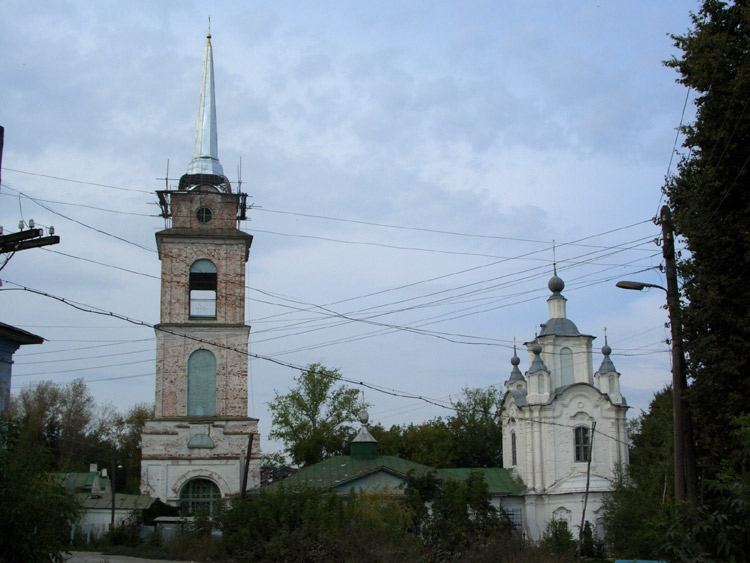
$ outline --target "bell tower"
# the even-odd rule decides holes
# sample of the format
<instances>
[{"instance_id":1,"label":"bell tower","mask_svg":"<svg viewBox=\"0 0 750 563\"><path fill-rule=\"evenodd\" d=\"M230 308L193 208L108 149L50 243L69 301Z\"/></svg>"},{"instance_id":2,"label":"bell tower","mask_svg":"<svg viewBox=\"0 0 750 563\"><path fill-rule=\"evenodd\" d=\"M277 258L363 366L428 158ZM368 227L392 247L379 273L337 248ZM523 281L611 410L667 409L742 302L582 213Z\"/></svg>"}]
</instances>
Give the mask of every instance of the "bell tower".
<instances>
[{"instance_id":1,"label":"bell tower","mask_svg":"<svg viewBox=\"0 0 750 563\"><path fill-rule=\"evenodd\" d=\"M162 216L168 227L155 234L161 267L161 297L160 322L156 327L156 367L155 418L147 422L143 432L141 482L141 492L182 508L189 513L202 506L210 507L215 500L240 492L245 476L247 447L254 441L246 489L255 487L259 481L257 419L248 417L247 388L248 340L250 329L245 323L245 268L253 237L239 229L239 221L246 219L246 194L233 191L218 158L213 59L210 31L205 51L199 108L193 157L176 190L157 191Z\"/></svg>"}]
</instances>

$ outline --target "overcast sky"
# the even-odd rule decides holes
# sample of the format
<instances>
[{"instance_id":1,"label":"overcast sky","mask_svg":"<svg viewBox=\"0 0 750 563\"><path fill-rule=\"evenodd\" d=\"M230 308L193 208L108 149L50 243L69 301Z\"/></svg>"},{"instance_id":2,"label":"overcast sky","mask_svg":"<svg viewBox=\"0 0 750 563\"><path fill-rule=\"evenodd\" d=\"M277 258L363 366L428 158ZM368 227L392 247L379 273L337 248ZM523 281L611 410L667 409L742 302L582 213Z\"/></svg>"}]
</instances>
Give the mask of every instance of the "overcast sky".
<instances>
[{"instance_id":1,"label":"overcast sky","mask_svg":"<svg viewBox=\"0 0 750 563\"><path fill-rule=\"evenodd\" d=\"M686 32L695 0L536 2L223 2L216 6L195 2L45 2L6 0L0 18L0 122L5 128L0 214L5 233L18 231L19 219L55 228L60 245L16 253L1 272L0 320L45 337L44 345L23 347L15 356L13 393L41 379L64 383L83 376L97 399L123 410L138 402L154 402L154 330L81 310L18 287L26 287L149 324L159 322L159 265L153 234L164 227L153 191L175 184L191 159L207 22L210 15L215 60L220 159L230 180L240 177L254 207L242 228L255 236L247 269L247 323L251 326L250 351L301 367L319 361L353 379L445 402L466 387L501 386L510 373L513 341L528 342L548 316L546 300L556 240L558 273L565 281L569 316L583 333L594 335L594 367L600 365L605 326L624 393L635 416L671 378L663 292L625 292L613 286L621 278L663 284L658 227L653 224L687 93L663 62L677 53L668 34ZM262 359L250 360L249 414L258 417L265 451L280 449L265 438L271 428L267 404L275 391L287 392L298 372ZM450 415L449 409L368 390L372 421L388 426ZM693 116L691 97L684 120Z\"/></svg>"}]
</instances>

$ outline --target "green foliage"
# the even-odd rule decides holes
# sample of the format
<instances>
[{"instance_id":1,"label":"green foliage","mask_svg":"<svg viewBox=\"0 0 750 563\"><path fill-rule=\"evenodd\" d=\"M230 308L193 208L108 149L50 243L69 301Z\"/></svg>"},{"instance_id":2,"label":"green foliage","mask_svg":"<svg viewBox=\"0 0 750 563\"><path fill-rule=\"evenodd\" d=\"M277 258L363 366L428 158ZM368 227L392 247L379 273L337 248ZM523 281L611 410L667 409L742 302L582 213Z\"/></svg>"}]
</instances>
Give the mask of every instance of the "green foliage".
<instances>
[{"instance_id":1,"label":"green foliage","mask_svg":"<svg viewBox=\"0 0 750 563\"><path fill-rule=\"evenodd\" d=\"M557 555L567 555L571 556L576 550L576 543L570 530L567 521L559 519L553 519L548 522L544 532L542 541L543 545L553 553Z\"/></svg>"},{"instance_id":2,"label":"green foliage","mask_svg":"<svg viewBox=\"0 0 750 563\"><path fill-rule=\"evenodd\" d=\"M407 481L406 496L416 516L415 527L429 551L428 560L442 561L458 558L469 549L476 549L487 544L495 535L511 535L512 527L504 513L491 505L489 492L480 472L471 473L466 482L440 479L433 473L421 476L410 475ZM426 508L428 502L431 510Z\"/></svg>"},{"instance_id":3,"label":"green foliage","mask_svg":"<svg viewBox=\"0 0 750 563\"><path fill-rule=\"evenodd\" d=\"M379 454L384 455L394 455L418 463L438 468L445 467L456 467L456 457L455 438L449 424L439 418L437 418L417 425L413 424L401 426L395 425L386 431L381 425L376 425L370 428L371 433L378 441Z\"/></svg>"},{"instance_id":4,"label":"green foliage","mask_svg":"<svg viewBox=\"0 0 750 563\"><path fill-rule=\"evenodd\" d=\"M686 561L717 561L738 562L750 560L750 509L750 466L748 462L750 455L750 414L734 418L728 441L731 453L723 463L716 480L707 480L706 485L709 489L709 502L702 506L679 505L675 508L664 546L665 552L671 559Z\"/></svg>"},{"instance_id":5,"label":"green foliage","mask_svg":"<svg viewBox=\"0 0 750 563\"><path fill-rule=\"evenodd\" d=\"M605 550L605 545L603 540L599 538L592 528L590 522L586 521L584 527L581 537L580 544L580 556L588 558L600 558L604 556Z\"/></svg>"},{"instance_id":6,"label":"green foliage","mask_svg":"<svg viewBox=\"0 0 750 563\"><path fill-rule=\"evenodd\" d=\"M685 140L683 146L689 151L679 164L678 175L668 181L665 187L677 232L685 241L690 254L680 260L679 271L683 280L683 323L689 375L692 380L690 396L699 456L711 475L710 466L729 455L726 431L732 418L750 411L750 355L744 353L750 344L750 294L747 290L747 278L750 265L750 230L746 227L750 212L750 168L748 164L750 141L750 113L747 102L750 89L748 62L750 55L750 3L746 0L727 3L716 0L704 0L699 12L692 16L693 26L685 35L672 37L683 55L666 63L680 73L680 82L694 90L697 115L695 123L684 127Z\"/></svg>"},{"instance_id":7,"label":"green foliage","mask_svg":"<svg viewBox=\"0 0 750 563\"><path fill-rule=\"evenodd\" d=\"M653 507L672 499L674 492L673 421L673 407L671 387L665 387L654 395L647 413L642 412L635 422L635 427L631 429L630 435L632 446L628 471L629 477L637 484L643 502Z\"/></svg>"},{"instance_id":8,"label":"green foliage","mask_svg":"<svg viewBox=\"0 0 750 563\"><path fill-rule=\"evenodd\" d=\"M669 506L664 504L660 496L649 495L647 490L638 486L632 482L625 471L618 471L613 492L604 501L604 518L606 530L606 541L612 554L617 557L647 559L657 559L661 556L663 543L669 519Z\"/></svg>"},{"instance_id":9,"label":"green foliage","mask_svg":"<svg viewBox=\"0 0 750 563\"><path fill-rule=\"evenodd\" d=\"M116 526L105 533L103 540L106 544L113 545L122 545L135 546L140 543L140 531L143 524L143 518L140 511L133 511L130 515Z\"/></svg>"},{"instance_id":10,"label":"green foliage","mask_svg":"<svg viewBox=\"0 0 750 563\"><path fill-rule=\"evenodd\" d=\"M667 387L655 394L649 406L648 412L642 412L630 427L631 444L630 465L626 468L618 468L613 491L604 501L604 520L607 531L606 541L612 554L618 557L656 559L661 556L662 546L668 523L669 512L674 492L672 395L671 388Z\"/></svg>"},{"instance_id":11,"label":"green foliage","mask_svg":"<svg viewBox=\"0 0 750 563\"><path fill-rule=\"evenodd\" d=\"M502 463L502 429L500 421L497 415L502 394L494 387L484 388L465 388L460 398L452 404L457 414L446 419L438 418L416 425L412 424L401 426L395 425L387 430L378 424L371 428L371 433L378 440L380 455L395 455L408 460L437 468L454 467L500 467Z\"/></svg>"},{"instance_id":12,"label":"green foliage","mask_svg":"<svg viewBox=\"0 0 750 563\"><path fill-rule=\"evenodd\" d=\"M464 388L461 398L452 404L457 413L450 418L448 424L452 432L455 446L455 467L502 467L502 427L500 419L497 415L500 409L502 394L497 388L491 386L487 388Z\"/></svg>"},{"instance_id":13,"label":"green foliage","mask_svg":"<svg viewBox=\"0 0 750 563\"><path fill-rule=\"evenodd\" d=\"M114 434L116 441L116 456L118 463L123 467L115 472L116 490L133 494L140 494L141 453L142 433L146 420L153 418L153 405L142 403L138 403L131 407L124 415L116 414L113 421L114 427Z\"/></svg>"},{"instance_id":14,"label":"green foliage","mask_svg":"<svg viewBox=\"0 0 750 563\"><path fill-rule=\"evenodd\" d=\"M47 561L62 562L69 535L70 524L76 520L79 508L75 499L65 491L63 485L52 475L44 470L50 463L43 449L36 445L23 443L20 439L21 430L17 424L6 419L0 419L0 443L6 446L0 450L0 531L0 561L22 561L26 562Z\"/></svg>"},{"instance_id":15,"label":"green foliage","mask_svg":"<svg viewBox=\"0 0 750 563\"><path fill-rule=\"evenodd\" d=\"M312 364L296 379L297 386L283 396L276 391L274 399L268 403L272 416L272 430L269 434L269 438L282 440L294 465L307 465L317 463L333 455L343 454L353 433L352 423L356 421L359 410L365 406L358 402L358 390L336 385L341 376L338 370L331 370L319 364Z\"/></svg>"},{"instance_id":16,"label":"green foliage","mask_svg":"<svg viewBox=\"0 0 750 563\"><path fill-rule=\"evenodd\" d=\"M329 561L350 560L367 561L398 560L414 560L419 547L407 531L412 522L412 514L409 508L396 499L353 492L348 495L321 494L315 489L288 490L282 486L270 494L264 491L247 499L234 501L230 510L219 519L226 548L235 561Z\"/></svg>"},{"instance_id":17,"label":"green foliage","mask_svg":"<svg viewBox=\"0 0 750 563\"><path fill-rule=\"evenodd\" d=\"M83 380L79 379L60 387L50 382L42 382L33 387L23 390L11 400L10 413L18 420L20 431L19 439L21 443L43 448L49 453L47 467L50 471L65 472L87 472L91 462L109 468L114 460L122 467L115 472L115 490L119 492L138 493L140 486L141 436L145 421L153 416L153 406L144 404L136 404L124 414L120 414L109 405L97 405Z\"/></svg>"},{"instance_id":18,"label":"green foliage","mask_svg":"<svg viewBox=\"0 0 750 563\"><path fill-rule=\"evenodd\" d=\"M114 422L116 413L110 406L97 406L83 380L78 379L64 386L58 386L48 381L21 391L17 397L12 397L9 414L19 422L21 432L19 438L22 443L46 448L50 455L48 466L50 470L65 472L86 471L91 460L100 463L111 459Z\"/></svg>"}]
</instances>

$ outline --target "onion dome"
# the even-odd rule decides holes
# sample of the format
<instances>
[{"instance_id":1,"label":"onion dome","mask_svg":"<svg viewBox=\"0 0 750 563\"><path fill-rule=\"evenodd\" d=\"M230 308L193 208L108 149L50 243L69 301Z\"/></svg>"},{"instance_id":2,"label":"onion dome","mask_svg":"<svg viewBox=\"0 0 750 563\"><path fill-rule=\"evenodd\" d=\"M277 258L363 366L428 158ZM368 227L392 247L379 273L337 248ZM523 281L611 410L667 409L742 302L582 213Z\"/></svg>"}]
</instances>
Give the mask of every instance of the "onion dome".
<instances>
[{"instance_id":1,"label":"onion dome","mask_svg":"<svg viewBox=\"0 0 750 563\"><path fill-rule=\"evenodd\" d=\"M598 372L603 374L605 373L616 372L616 369L610 357L612 351L611 347L607 344L607 337L605 334L605 343L601 350L601 351L604 356L603 360Z\"/></svg>"},{"instance_id":2,"label":"onion dome","mask_svg":"<svg viewBox=\"0 0 750 563\"><path fill-rule=\"evenodd\" d=\"M511 363L513 367L511 373L508 383L513 383L519 381L525 381L525 379L521 372L519 368L520 360L517 354L516 347L514 343L514 353L511 359Z\"/></svg>"},{"instance_id":3,"label":"onion dome","mask_svg":"<svg viewBox=\"0 0 750 563\"><path fill-rule=\"evenodd\" d=\"M550 279L548 283L548 287L550 291L554 294L560 294L565 286L564 281L559 277L555 274Z\"/></svg>"},{"instance_id":4,"label":"onion dome","mask_svg":"<svg viewBox=\"0 0 750 563\"><path fill-rule=\"evenodd\" d=\"M541 371L549 371L543 361L541 357L542 347L536 340L531 348L532 353L534 354L534 358L530 367L527 373L535 373Z\"/></svg>"}]
</instances>

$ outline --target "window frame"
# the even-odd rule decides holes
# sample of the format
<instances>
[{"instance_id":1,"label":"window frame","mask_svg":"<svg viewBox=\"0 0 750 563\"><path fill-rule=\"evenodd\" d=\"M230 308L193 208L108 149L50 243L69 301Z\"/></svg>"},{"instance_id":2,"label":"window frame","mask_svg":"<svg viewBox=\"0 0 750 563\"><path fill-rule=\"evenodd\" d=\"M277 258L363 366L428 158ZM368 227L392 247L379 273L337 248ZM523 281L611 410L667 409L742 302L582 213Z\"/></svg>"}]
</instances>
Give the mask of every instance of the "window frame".
<instances>
[{"instance_id":1,"label":"window frame","mask_svg":"<svg viewBox=\"0 0 750 563\"><path fill-rule=\"evenodd\" d=\"M187 416L210 417L215 417L217 410L216 392L217 374L217 360L215 354L203 347L192 352L188 357L187 374L187 391L186 410ZM209 360L206 365L205 360ZM203 361L203 366L199 363ZM202 410L206 412L197 412ZM204 361L201 356L205 357Z\"/></svg>"},{"instance_id":2,"label":"window frame","mask_svg":"<svg viewBox=\"0 0 750 563\"><path fill-rule=\"evenodd\" d=\"M211 480L204 477L198 477L189 480L181 486L179 496L179 503L180 511L188 515L194 515L196 511L207 506L209 515L213 515L221 498L221 491L218 485ZM205 492L198 491L194 493L194 489L200 485L205 486Z\"/></svg>"},{"instance_id":3,"label":"window frame","mask_svg":"<svg viewBox=\"0 0 750 563\"><path fill-rule=\"evenodd\" d=\"M591 451L591 442L590 427L581 425L574 428L574 457L576 463L587 463L590 459Z\"/></svg>"},{"instance_id":4,"label":"window frame","mask_svg":"<svg viewBox=\"0 0 750 563\"><path fill-rule=\"evenodd\" d=\"M189 269L189 275L188 292L189 296L188 311L189 318L194 319L213 319L217 318L217 299L218 271L216 266L212 261L205 258L201 258L193 262ZM207 296L202 296L205 292Z\"/></svg>"}]
</instances>

